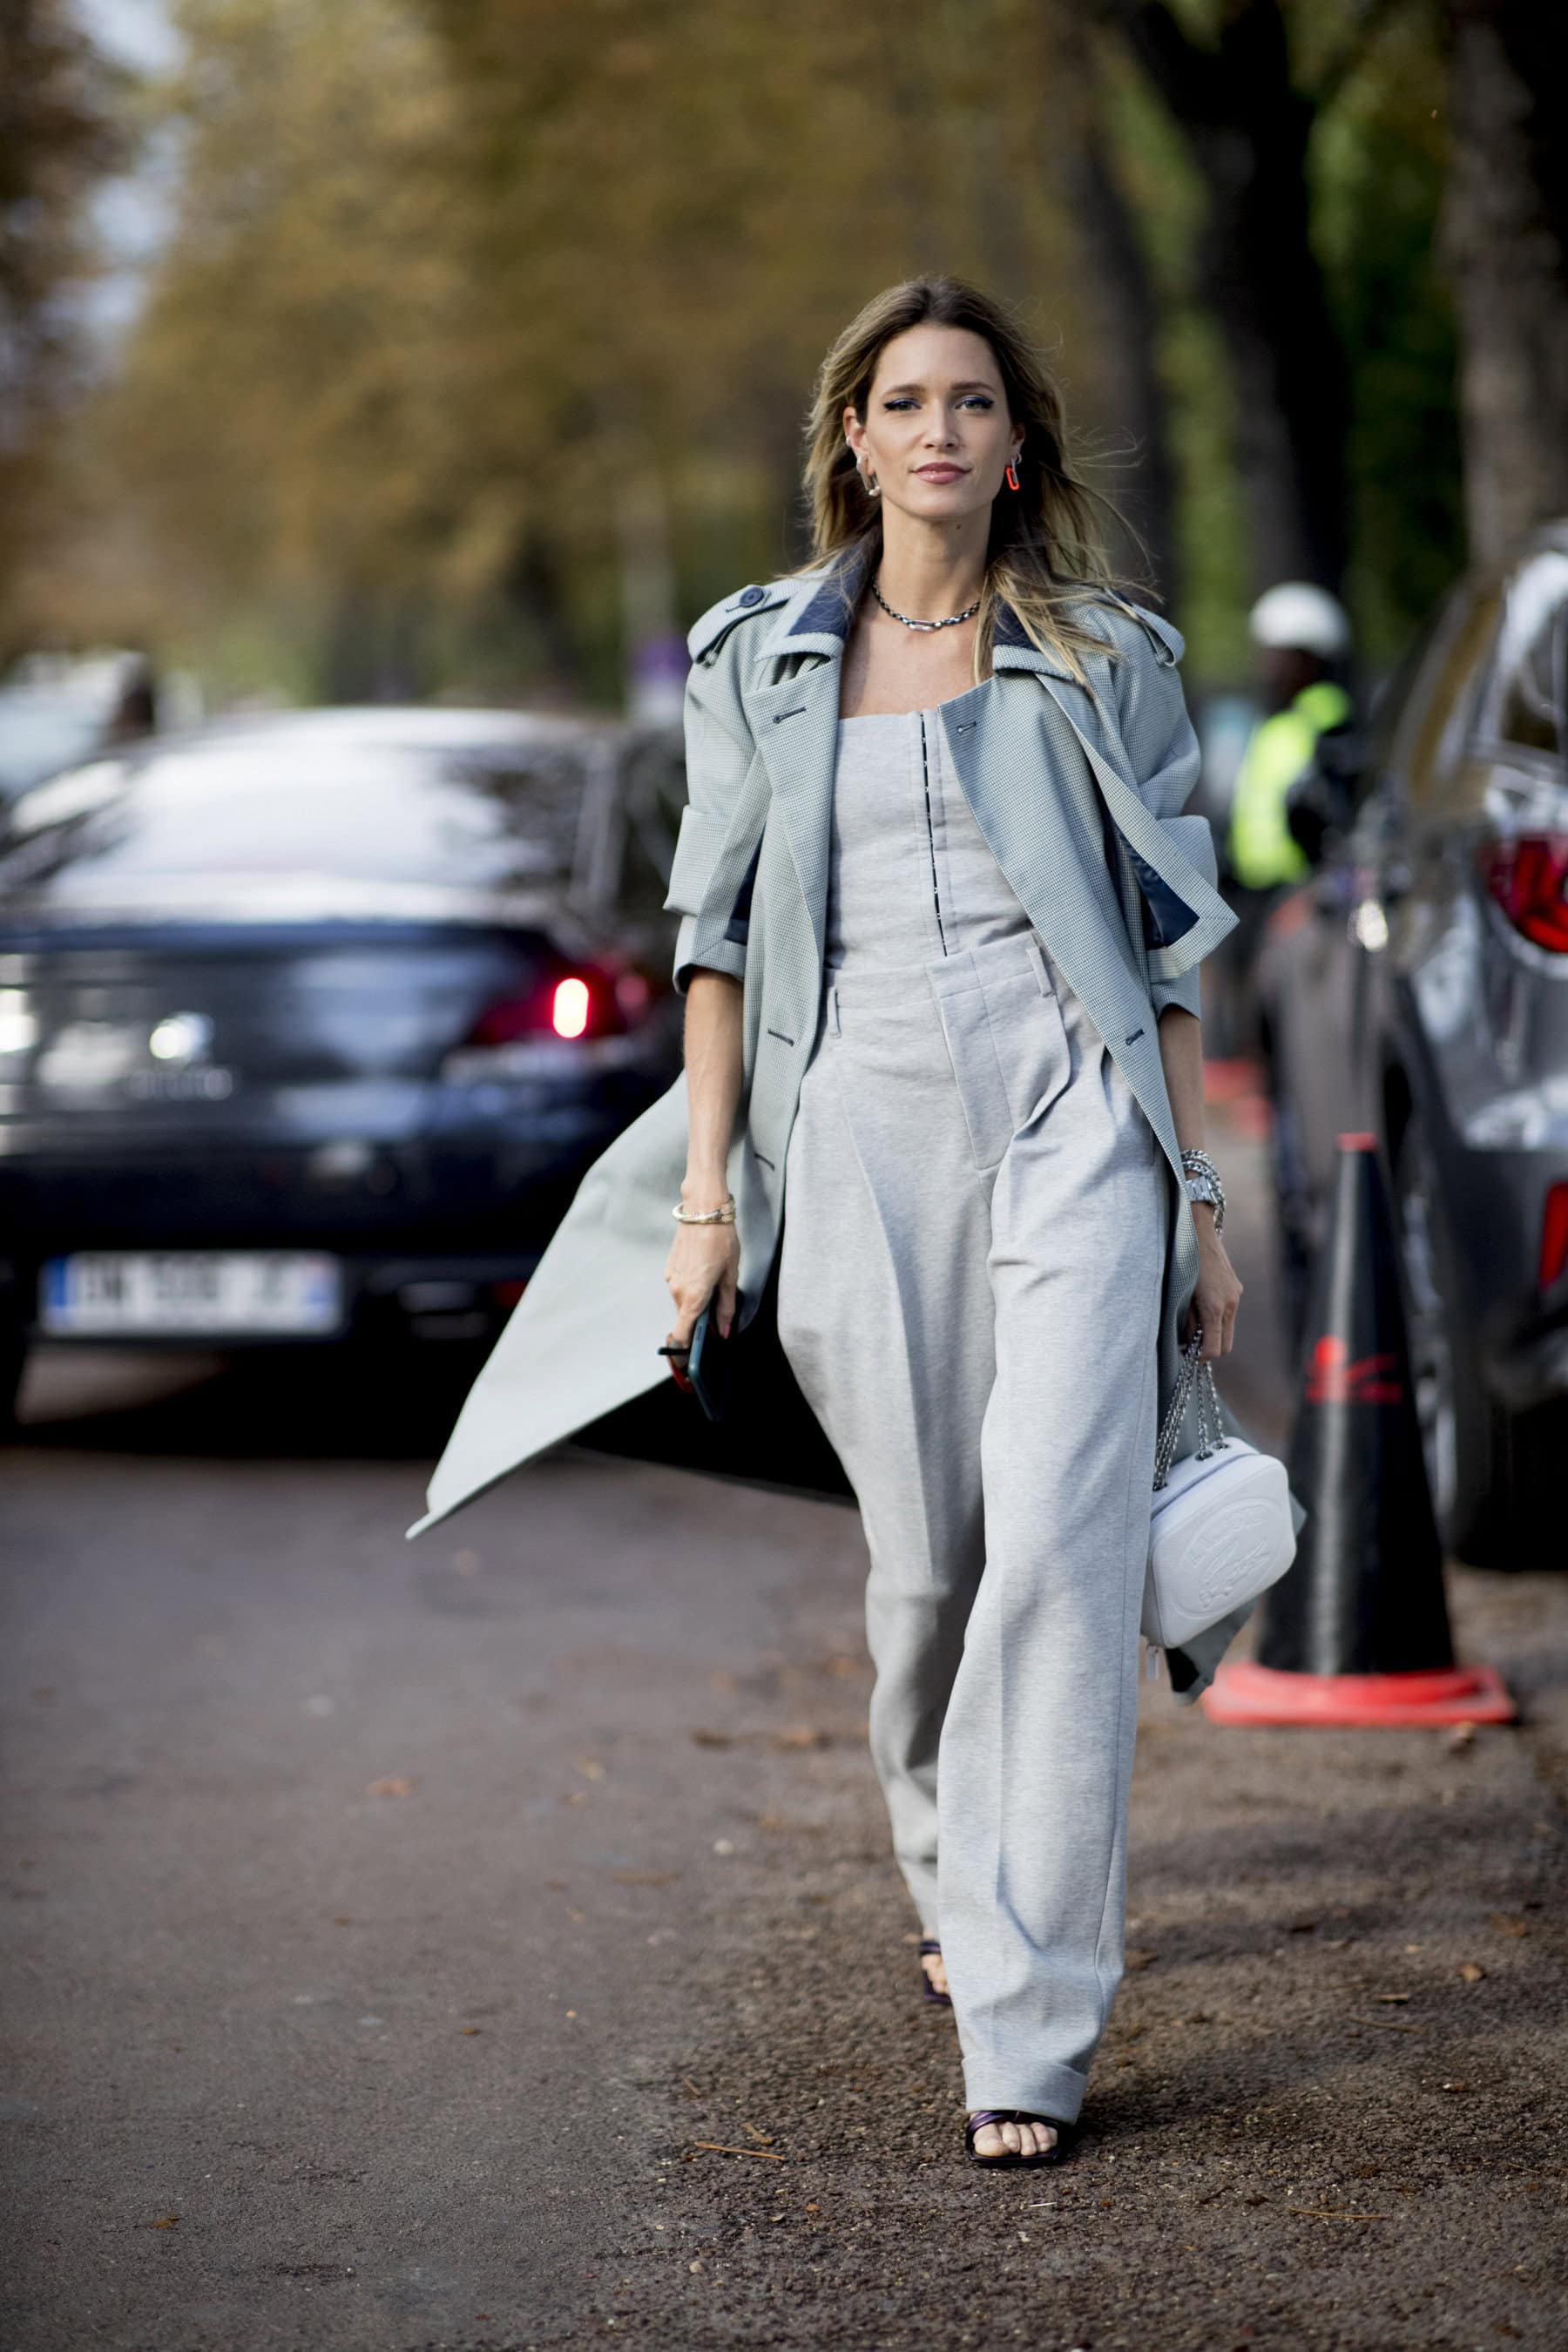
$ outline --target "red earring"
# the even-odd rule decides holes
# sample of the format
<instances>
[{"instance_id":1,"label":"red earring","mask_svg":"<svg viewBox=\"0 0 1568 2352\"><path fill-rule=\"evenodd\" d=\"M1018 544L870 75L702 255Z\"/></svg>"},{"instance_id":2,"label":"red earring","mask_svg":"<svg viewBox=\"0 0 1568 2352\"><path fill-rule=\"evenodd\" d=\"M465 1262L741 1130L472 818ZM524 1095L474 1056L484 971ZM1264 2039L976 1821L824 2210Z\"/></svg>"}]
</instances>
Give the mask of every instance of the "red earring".
<instances>
[{"instance_id":1,"label":"red earring","mask_svg":"<svg viewBox=\"0 0 1568 2352\"><path fill-rule=\"evenodd\" d=\"M1008 461L1005 478L1011 489L1017 493L1021 487L1016 469L1016 457Z\"/></svg>"}]
</instances>

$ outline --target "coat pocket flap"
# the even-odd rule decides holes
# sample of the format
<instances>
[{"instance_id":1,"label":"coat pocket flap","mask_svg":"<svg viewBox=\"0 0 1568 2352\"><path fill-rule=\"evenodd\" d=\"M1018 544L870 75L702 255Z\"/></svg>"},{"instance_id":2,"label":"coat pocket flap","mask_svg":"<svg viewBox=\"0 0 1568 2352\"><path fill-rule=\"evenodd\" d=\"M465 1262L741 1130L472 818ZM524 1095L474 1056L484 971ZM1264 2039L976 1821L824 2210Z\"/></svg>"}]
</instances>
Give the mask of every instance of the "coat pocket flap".
<instances>
[{"instance_id":1,"label":"coat pocket flap","mask_svg":"<svg viewBox=\"0 0 1568 2352\"><path fill-rule=\"evenodd\" d=\"M689 804L683 811L671 867L665 908L695 915L700 910L727 834L728 819L724 813L700 810Z\"/></svg>"}]
</instances>

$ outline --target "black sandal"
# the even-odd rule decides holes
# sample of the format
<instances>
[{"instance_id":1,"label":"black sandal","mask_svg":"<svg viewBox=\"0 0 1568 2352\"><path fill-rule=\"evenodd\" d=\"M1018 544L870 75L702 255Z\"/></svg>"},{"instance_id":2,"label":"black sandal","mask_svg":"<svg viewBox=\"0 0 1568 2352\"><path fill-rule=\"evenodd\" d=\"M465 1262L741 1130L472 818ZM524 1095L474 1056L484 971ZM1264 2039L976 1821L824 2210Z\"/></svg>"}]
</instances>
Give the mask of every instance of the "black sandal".
<instances>
[{"instance_id":1,"label":"black sandal","mask_svg":"<svg viewBox=\"0 0 1568 2352\"><path fill-rule=\"evenodd\" d=\"M931 2004L952 2007L951 1995L938 1990L933 1984L930 1975L922 1967L921 1970L924 2000ZM930 1955L941 1956L941 1944L936 1938L921 1938L919 1945L919 1952L921 1958Z\"/></svg>"},{"instance_id":2,"label":"black sandal","mask_svg":"<svg viewBox=\"0 0 1568 2352\"><path fill-rule=\"evenodd\" d=\"M1076 2127L1048 2115L1014 2109L1003 2110L987 2109L975 2112L967 2118L965 2128L965 2150L969 2161L979 2168L1034 2168L1061 2161ZM992 2156L976 2155L973 2143L979 2129L1005 2123L1046 2124L1055 2129L1058 2138L1048 2150L1027 2155L1009 2150Z\"/></svg>"}]
</instances>

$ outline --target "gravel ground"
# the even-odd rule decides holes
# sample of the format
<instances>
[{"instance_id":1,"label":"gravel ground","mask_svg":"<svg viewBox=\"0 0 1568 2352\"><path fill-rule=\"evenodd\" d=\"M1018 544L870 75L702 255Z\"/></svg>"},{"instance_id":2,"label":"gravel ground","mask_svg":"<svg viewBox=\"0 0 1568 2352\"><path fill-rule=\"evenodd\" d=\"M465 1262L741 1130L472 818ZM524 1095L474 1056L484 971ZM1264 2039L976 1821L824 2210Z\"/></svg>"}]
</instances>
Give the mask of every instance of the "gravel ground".
<instances>
[{"instance_id":1,"label":"gravel ground","mask_svg":"<svg viewBox=\"0 0 1568 2352\"><path fill-rule=\"evenodd\" d=\"M1051 2352L1485 2347L1568 2343L1564 1869L1568 1761L1568 1578L1454 1572L1449 1591L1461 1650L1500 1666L1525 1710L1521 1727L1461 1734L1225 1730L1142 1684L1128 1974L1092 2079L1079 2154L1058 2171L982 2176L962 2162L962 2089L950 2015L921 2003L913 1933L864 1745L863 1549L850 1512L565 1454L517 1478L420 1546L405 1547L431 1430L363 1401L353 1446L331 1383L287 1394L204 1369L55 1362L40 1366L28 1443L8 1465L5 2074L9 2215L0 2336L8 2352L424 2352L589 2345L947 2347L1017 2341ZM1253 1336L1226 1386L1273 1435L1289 1398L1270 1327L1255 1155L1237 1129L1226 1145Z\"/></svg>"}]
</instances>

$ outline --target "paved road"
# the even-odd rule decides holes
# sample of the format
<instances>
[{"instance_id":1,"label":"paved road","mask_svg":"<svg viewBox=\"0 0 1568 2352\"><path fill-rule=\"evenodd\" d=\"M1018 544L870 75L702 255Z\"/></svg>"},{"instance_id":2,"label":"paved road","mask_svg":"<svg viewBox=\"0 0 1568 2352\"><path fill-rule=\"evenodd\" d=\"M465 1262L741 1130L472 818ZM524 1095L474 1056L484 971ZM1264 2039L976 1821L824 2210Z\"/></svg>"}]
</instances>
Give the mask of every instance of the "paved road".
<instances>
[{"instance_id":1,"label":"paved road","mask_svg":"<svg viewBox=\"0 0 1568 2352\"><path fill-rule=\"evenodd\" d=\"M1083 2155L1059 2175L974 2176L958 2158L962 2101L950 2021L920 2003L911 1932L865 1750L860 1538L849 1512L565 1454L520 1476L416 1547L402 1543L447 1407L434 1382L353 1399L307 1368L231 1375L195 1361L53 1360L33 1380L27 1443L6 1460L5 2126L10 2187L1 2340L17 2352L260 2352L583 2346L1109 2348L1560 2347L1567 2337L1563 1875L1568 1759L1568 1580L1456 1577L1462 1637L1507 1670L1531 1708L1525 1730L1477 1735L1223 1733L1146 1685L1135 1791L1131 1968L1095 2076ZM1275 1428L1289 1388L1270 1353L1262 1229L1237 1213L1253 1336L1230 1387Z\"/></svg>"}]
</instances>

